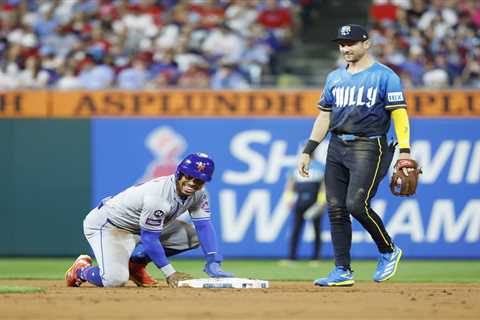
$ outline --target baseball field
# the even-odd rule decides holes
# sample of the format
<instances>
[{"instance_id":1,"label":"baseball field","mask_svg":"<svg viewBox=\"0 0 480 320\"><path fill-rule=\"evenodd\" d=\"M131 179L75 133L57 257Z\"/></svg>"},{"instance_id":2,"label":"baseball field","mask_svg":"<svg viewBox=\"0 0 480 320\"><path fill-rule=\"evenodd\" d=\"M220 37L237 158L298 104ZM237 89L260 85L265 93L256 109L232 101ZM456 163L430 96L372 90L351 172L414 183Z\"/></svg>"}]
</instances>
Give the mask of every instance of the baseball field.
<instances>
[{"instance_id":1,"label":"baseball field","mask_svg":"<svg viewBox=\"0 0 480 320\"><path fill-rule=\"evenodd\" d=\"M356 283L353 287L335 288L320 288L312 285L312 280L327 274L332 265L332 261L310 262L306 261L288 262L273 260L229 260L223 264L226 270L232 271L239 277L270 280L270 289L194 289L186 288L171 289L162 283L157 288L136 288L132 282L125 288L104 289L85 284L79 288L67 288L62 277L74 259L2 258L0 262L0 319L213 319L397 319L480 319L480 260L403 260L394 279L378 285L370 280L376 261L366 260L353 262ZM205 277L202 271L203 262L199 260L187 260L177 259L172 262L178 271L186 272L197 278ZM155 266L149 266L150 272L158 279L162 278Z\"/></svg>"}]
</instances>

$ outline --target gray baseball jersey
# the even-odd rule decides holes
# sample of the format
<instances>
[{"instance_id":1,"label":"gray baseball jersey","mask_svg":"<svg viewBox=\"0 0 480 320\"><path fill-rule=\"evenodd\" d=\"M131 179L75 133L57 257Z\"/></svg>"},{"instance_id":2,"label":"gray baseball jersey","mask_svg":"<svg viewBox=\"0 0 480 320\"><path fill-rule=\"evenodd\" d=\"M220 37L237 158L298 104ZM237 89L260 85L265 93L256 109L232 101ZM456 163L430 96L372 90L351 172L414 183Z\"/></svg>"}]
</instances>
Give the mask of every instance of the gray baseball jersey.
<instances>
[{"instance_id":1,"label":"gray baseball jersey","mask_svg":"<svg viewBox=\"0 0 480 320\"><path fill-rule=\"evenodd\" d=\"M150 231L160 231L170 223L174 221L176 217L188 210L193 220L210 219L210 212L207 192L203 189L198 191L183 200L176 192L176 180L174 175L170 175L153 179L145 183L133 186L112 197L105 200L102 208L112 224L118 227L132 232L138 234L141 228Z\"/></svg>"}]
</instances>

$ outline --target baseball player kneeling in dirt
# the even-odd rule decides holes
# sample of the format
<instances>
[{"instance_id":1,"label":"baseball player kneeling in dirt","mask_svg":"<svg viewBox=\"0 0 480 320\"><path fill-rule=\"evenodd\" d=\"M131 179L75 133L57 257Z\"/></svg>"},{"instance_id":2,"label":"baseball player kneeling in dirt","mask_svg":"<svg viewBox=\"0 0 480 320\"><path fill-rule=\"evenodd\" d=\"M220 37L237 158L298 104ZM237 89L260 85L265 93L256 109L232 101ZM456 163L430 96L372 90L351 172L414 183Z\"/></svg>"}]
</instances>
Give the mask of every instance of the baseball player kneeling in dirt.
<instances>
[{"instance_id":1,"label":"baseball player kneeling in dirt","mask_svg":"<svg viewBox=\"0 0 480 320\"><path fill-rule=\"evenodd\" d=\"M84 233L97 259L98 266L92 266L92 259L87 255L80 255L65 274L67 286L76 287L87 281L99 287L117 287L125 285L130 278L138 285L151 285L157 282L146 273L145 266L151 260L162 271L169 287L178 287L178 281L188 278L187 274L177 272L169 262L167 257L200 246L205 254L206 262L204 270L211 277L233 277L232 273L224 272L221 267L222 258L218 250L215 233L211 220L207 194L203 187L205 183L211 180L214 170L214 162L208 155L201 153L189 154L178 166L175 174L153 179L145 183L131 187L113 197L104 199L98 207L93 209L84 220ZM186 211L190 213L193 225L184 222L177 218ZM141 245L136 246L141 240Z\"/></svg>"}]
</instances>

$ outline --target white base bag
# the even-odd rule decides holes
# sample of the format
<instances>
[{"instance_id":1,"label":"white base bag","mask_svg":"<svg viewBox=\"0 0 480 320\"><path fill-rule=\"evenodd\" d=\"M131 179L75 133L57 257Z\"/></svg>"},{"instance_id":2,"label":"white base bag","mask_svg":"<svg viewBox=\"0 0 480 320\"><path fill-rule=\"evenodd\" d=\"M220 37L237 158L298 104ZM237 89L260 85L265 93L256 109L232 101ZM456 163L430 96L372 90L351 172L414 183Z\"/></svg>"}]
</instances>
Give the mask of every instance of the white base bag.
<instances>
[{"instance_id":1,"label":"white base bag","mask_svg":"<svg viewBox=\"0 0 480 320\"><path fill-rule=\"evenodd\" d=\"M260 288L264 289L269 287L269 282L264 280L251 279L243 278L202 278L198 279L183 280L178 282L178 287L203 288L232 288L241 289Z\"/></svg>"}]
</instances>

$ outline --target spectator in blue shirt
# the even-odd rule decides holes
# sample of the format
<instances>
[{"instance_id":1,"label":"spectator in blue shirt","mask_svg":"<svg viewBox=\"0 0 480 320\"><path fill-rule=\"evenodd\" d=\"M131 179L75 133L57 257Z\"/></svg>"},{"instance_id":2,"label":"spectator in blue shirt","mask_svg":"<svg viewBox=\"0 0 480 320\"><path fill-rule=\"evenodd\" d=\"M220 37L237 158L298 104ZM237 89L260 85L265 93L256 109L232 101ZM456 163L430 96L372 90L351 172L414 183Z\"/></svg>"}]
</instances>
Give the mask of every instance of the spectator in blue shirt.
<instances>
[{"instance_id":1,"label":"spectator in blue shirt","mask_svg":"<svg viewBox=\"0 0 480 320\"><path fill-rule=\"evenodd\" d=\"M141 89L145 86L147 78L147 73L145 64L142 60L137 58L133 60L131 67L122 70L118 75L118 87L122 89Z\"/></svg>"},{"instance_id":2,"label":"spectator in blue shirt","mask_svg":"<svg viewBox=\"0 0 480 320\"><path fill-rule=\"evenodd\" d=\"M58 22L55 18L53 14L55 8L53 7L43 14L43 16L38 19L34 26L34 30L37 35L40 39L42 39L53 34L58 26Z\"/></svg>"},{"instance_id":3,"label":"spectator in blue shirt","mask_svg":"<svg viewBox=\"0 0 480 320\"><path fill-rule=\"evenodd\" d=\"M228 62L224 62L220 64L220 68L216 71L212 77L211 82L211 88L216 89L245 89L249 88L249 84L243 75L243 74L236 70L235 65Z\"/></svg>"},{"instance_id":4,"label":"spectator in blue shirt","mask_svg":"<svg viewBox=\"0 0 480 320\"><path fill-rule=\"evenodd\" d=\"M112 68L108 65L100 61L98 61L96 65L93 63L93 59L84 64L84 69L80 72L79 77L82 88L95 90L98 89L106 89L111 87L114 77L114 72Z\"/></svg>"}]
</instances>

